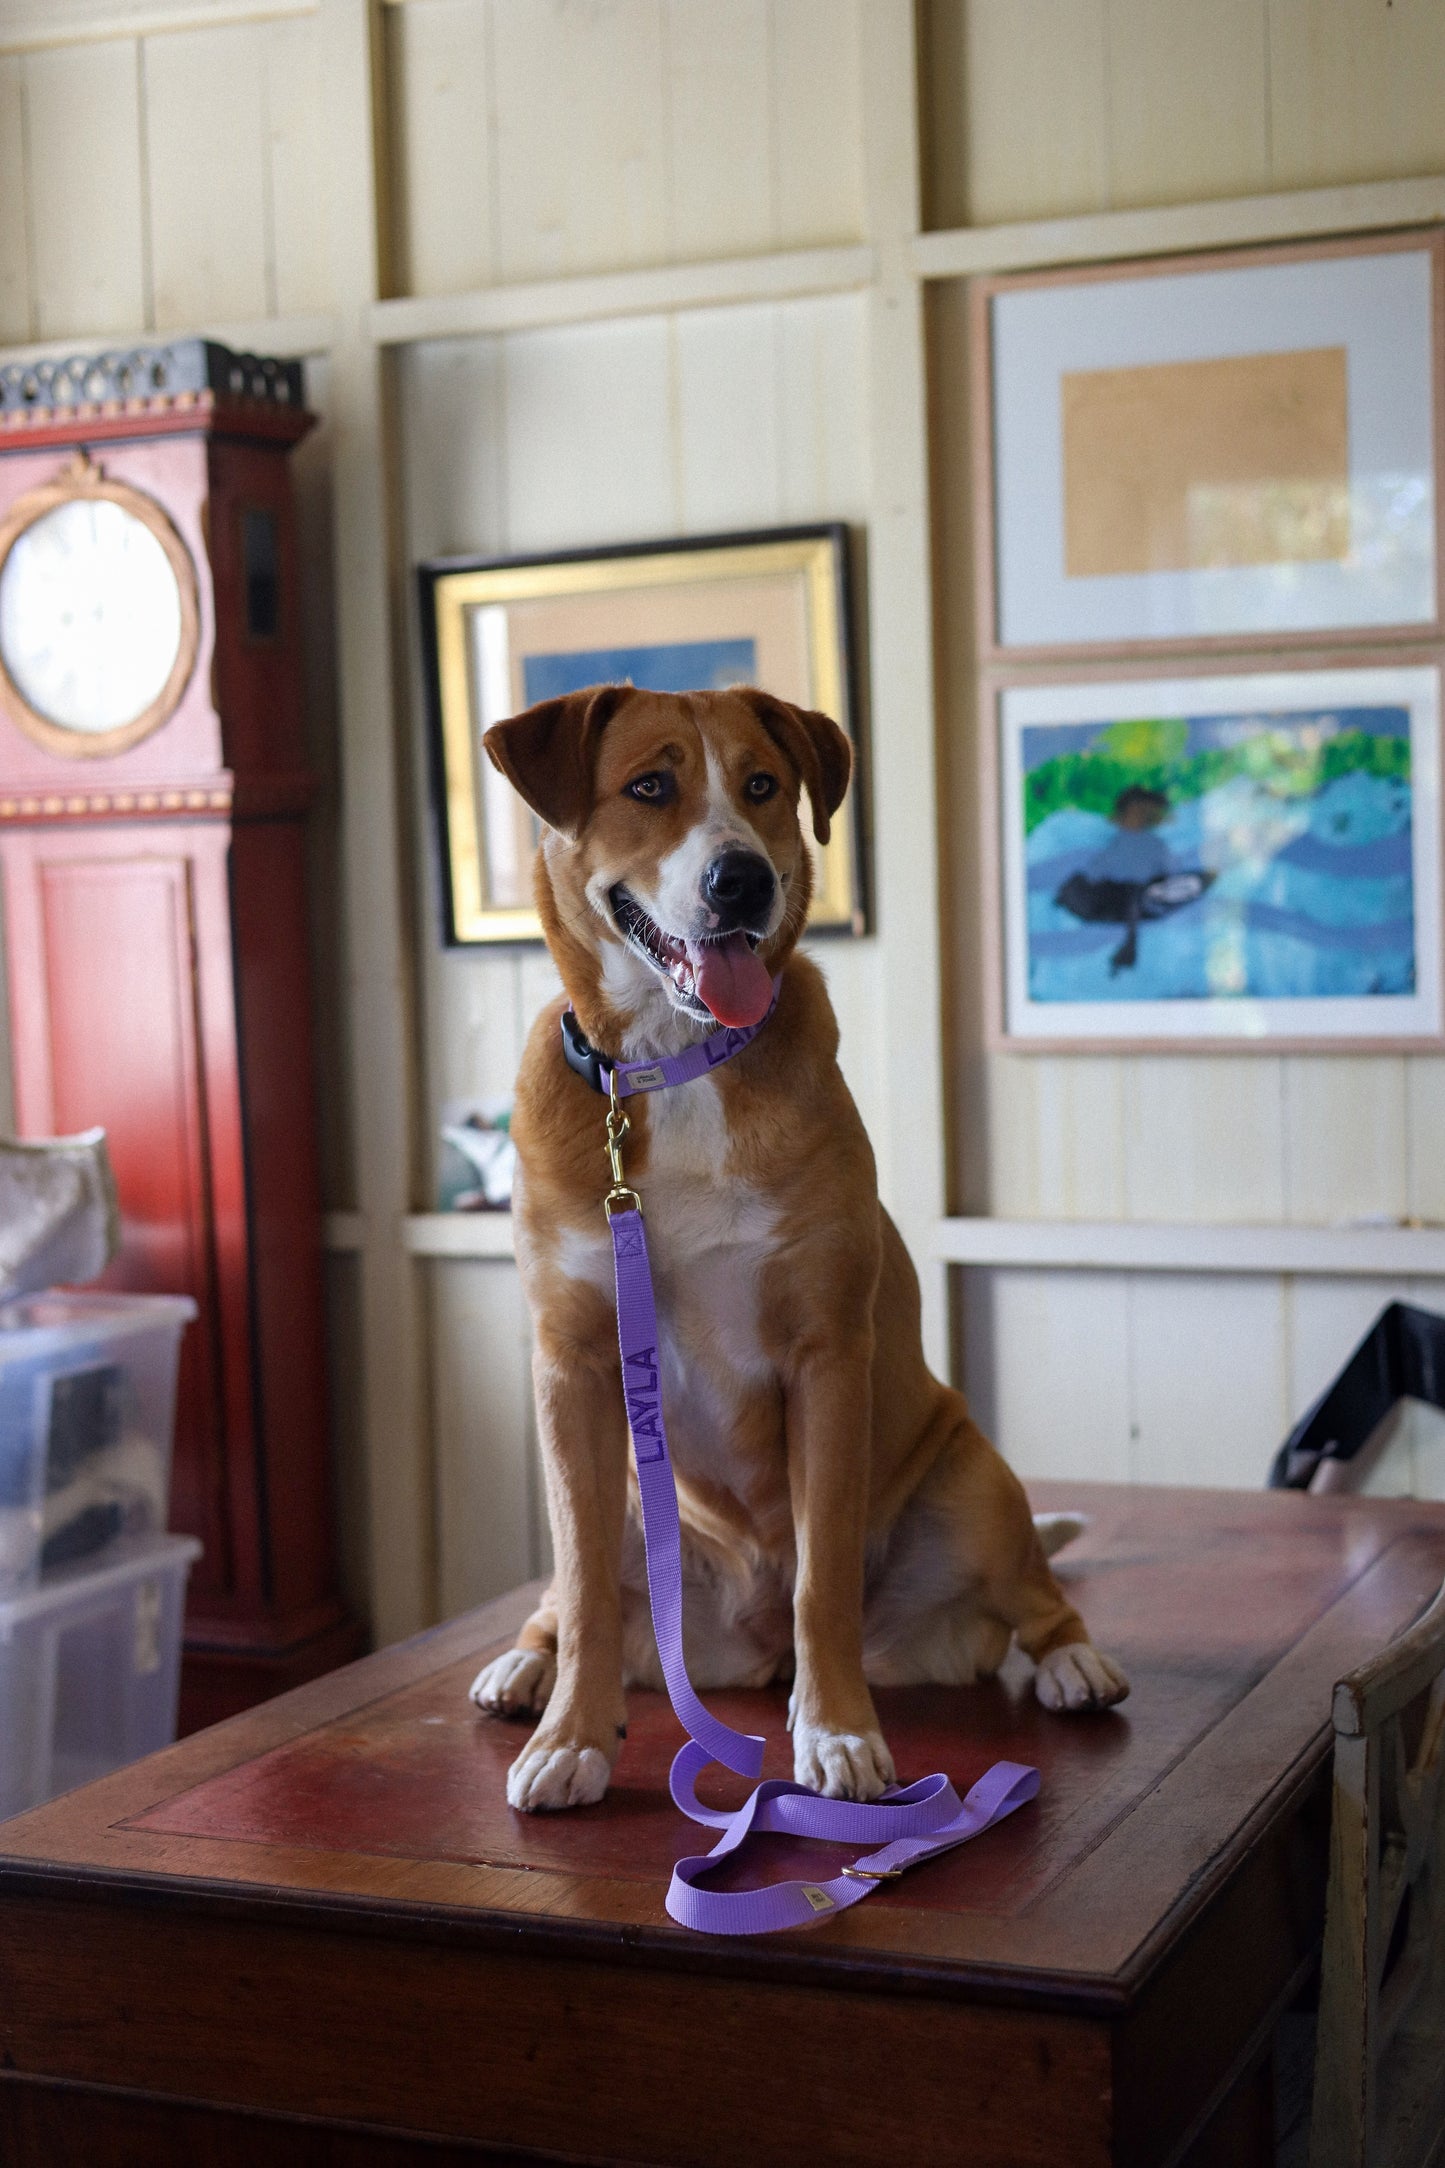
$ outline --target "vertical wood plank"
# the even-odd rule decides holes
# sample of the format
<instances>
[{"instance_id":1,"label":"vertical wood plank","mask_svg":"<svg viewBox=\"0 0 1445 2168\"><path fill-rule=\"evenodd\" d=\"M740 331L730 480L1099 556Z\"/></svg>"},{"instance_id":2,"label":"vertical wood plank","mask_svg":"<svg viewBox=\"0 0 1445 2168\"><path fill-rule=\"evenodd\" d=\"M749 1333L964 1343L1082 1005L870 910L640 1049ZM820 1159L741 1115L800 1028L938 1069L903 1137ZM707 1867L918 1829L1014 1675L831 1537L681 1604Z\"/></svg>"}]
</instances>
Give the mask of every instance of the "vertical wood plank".
<instances>
[{"instance_id":1,"label":"vertical wood plank","mask_svg":"<svg viewBox=\"0 0 1445 2168\"><path fill-rule=\"evenodd\" d=\"M418 295L454 292L490 284L494 271L488 8L474 0L428 0L428 5L392 7L383 12L388 74L394 261L397 290Z\"/></svg>"},{"instance_id":2,"label":"vertical wood plank","mask_svg":"<svg viewBox=\"0 0 1445 2168\"><path fill-rule=\"evenodd\" d=\"M990 1058L986 1071L986 1109L990 1179L990 1209L1004 1217L1108 1219L1125 1215L1124 1064L1110 1056L1076 1060L998 1056Z\"/></svg>"},{"instance_id":3,"label":"vertical wood plank","mask_svg":"<svg viewBox=\"0 0 1445 2168\"><path fill-rule=\"evenodd\" d=\"M434 952L428 978L428 1074L430 1110L434 1129L443 1103L450 1099L511 1095L522 1050L517 951L509 947L490 950L440 950L435 933L429 933Z\"/></svg>"},{"instance_id":4,"label":"vertical wood plank","mask_svg":"<svg viewBox=\"0 0 1445 2168\"><path fill-rule=\"evenodd\" d=\"M443 878L421 683L415 590L409 584L407 602L409 677L414 727L410 735L417 874L416 937L426 1052L424 1091L426 1203L435 1203L442 1109L449 1100L511 1096L518 1058L517 949L450 950L443 947L441 902ZM398 393L407 564L440 554L502 552L506 544L501 341L471 338L414 347L401 356ZM439 1360L450 1312L432 1300L431 1345Z\"/></svg>"},{"instance_id":5,"label":"vertical wood plank","mask_svg":"<svg viewBox=\"0 0 1445 2168\"><path fill-rule=\"evenodd\" d=\"M1115 207L1182 202L1265 190L1270 182L1266 27L1263 0L1214 0L1204 9L1191 0L1107 0L1110 200Z\"/></svg>"},{"instance_id":6,"label":"vertical wood plank","mask_svg":"<svg viewBox=\"0 0 1445 2168\"><path fill-rule=\"evenodd\" d=\"M407 545L411 564L436 554L503 552L508 547L505 497L503 359L500 338L442 340L405 349L399 360L398 396Z\"/></svg>"},{"instance_id":7,"label":"vertical wood plank","mask_svg":"<svg viewBox=\"0 0 1445 2168\"><path fill-rule=\"evenodd\" d=\"M993 1274L994 1345L992 1358L995 1443L1022 1476L1128 1481L1131 1471L1128 1339L1128 1281L1125 1275L1012 1271Z\"/></svg>"},{"instance_id":8,"label":"vertical wood plank","mask_svg":"<svg viewBox=\"0 0 1445 2168\"><path fill-rule=\"evenodd\" d=\"M875 1025L885 1051L887 1127L878 1143L881 1191L920 1270L925 1348L936 1371L945 1375L948 1356L945 1271L928 1253L945 1197L944 1107L945 1097L937 839L933 819L919 814L937 803L923 301L908 255L919 225L916 63L913 10L906 0L872 0L861 16L867 230L878 252L879 274L867 300L869 437L874 490L870 535L870 715L874 746L888 751L872 763L880 999Z\"/></svg>"},{"instance_id":9,"label":"vertical wood plank","mask_svg":"<svg viewBox=\"0 0 1445 2168\"><path fill-rule=\"evenodd\" d=\"M504 342L507 516L509 548L523 551L651 538L669 531L677 519L671 451L669 338L664 318L644 318L509 335Z\"/></svg>"},{"instance_id":10,"label":"vertical wood plank","mask_svg":"<svg viewBox=\"0 0 1445 2168\"><path fill-rule=\"evenodd\" d=\"M30 289L29 229L32 213L28 200L25 164L24 64L17 56L0 55L0 207L0 341L21 344L33 336Z\"/></svg>"},{"instance_id":11,"label":"vertical wood plank","mask_svg":"<svg viewBox=\"0 0 1445 2168\"><path fill-rule=\"evenodd\" d=\"M875 941L816 940L806 946L825 978L840 1030L839 1065L879 1159L890 1145L887 1065L877 1026L881 1000L879 947ZM926 1257L915 1254L915 1263L922 1273L927 1264Z\"/></svg>"},{"instance_id":12,"label":"vertical wood plank","mask_svg":"<svg viewBox=\"0 0 1445 2168\"><path fill-rule=\"evenodd\" d=\"M778 309L749 306L680 314L672 324L677 387L676 418L681 520L685 531L706 532L777 524L780 515L778 393Z\"/></svg>"},{"instance_id":13,"label":"vertical wood plank","mask_svg":"<svg viewBox=\"0 0 1445 2168\"><path fill-rule=\"evenodd\" d=\"M531 0L493 10L497 155L497 276L517 280L660 262L668 255L668 175L662 0L600 0L583 7L560 0Z\"/></svg>"},{"instance_id":14,"label":"vertical wood plank","mask_svg":"<svg viewBox=\"0 0 1445 2168\"><path fill-rule=\"evenodd\" d=\"M334 172L327 150L327 134L318 117L324 102L318 19L308 16L274 21L261 27L269 187L268 255L272 278L271 304L282 315L332 307L335 299L329 243Z\"/></svg>"},{"instance_id":15,"label":"vertical wood plank","mask_svg":"<svg viewBox=\"0 0 1445 2168\"><path fill-rule=\"evenodd\" d=\"M1262 1055L1188 1060L1174 1056L1132 1057L1124 1064L1127 1216L1166 1221L1271 1221L1284 1217L1284 1132L1280 1062Z\"/></svg>"},{"instance_id":16,"label":"vertical wood plank","mask_svg":"<svg viewBox=\"0 0 1445 2168\"><path fill-rule=\"evenodd\" d=\"M1135 1432L1130 1467L1132 1481L1262 1488L1272 1459L1288 1427L1283 1285L1270 1279L1170 1274L1130 1276L1130 1359Z\"/></svg>"},{"instance_id":17,"label":"vertical wood plank","mask_svg":"<svg viewBox=\"0 0 1445 2168\"><path fill-rule=\"evenodd\" d=\"M926 82L931 111L931 216L943 227L1085 213L1109 207L1107 43L1104 0L933 0L931 62Z\"/></svg>"},{"instance_id":18,"label":"vertical wood plank","mask_svg":"<svg viewBox=\"0 0 1445 2168\"><path fill-rule=\"evenodd\" d=\"M992 1080L995 1060L984 1052L992 909L986 886L982 784L985 738L994 721L979 714L973 617L973 478L967 281L951 279L928 289L926 311L934 565L939 603L936 615L940 872L943 935L941 959L948 1117L948 1210L1005 1212L1004 1198L1029 1193L1015 1170L1007 1142L997 1158L990 1126L1002 1106ZM970 1356L983 1321L968 1321Z\"/></svg>"},{"instance_id":19,"label":"vertical wood plank","mask_svg":"<svg viewBox=\"0 0 1445 2168\"><path fill-rule=\"evenodd\" d=\"M138 330L148 323L143 226L138 48L131 40L37 50L24 57L31 219L34 329L38 338Z\"/></svg>"},{"instance_id":20,"label":"vertical wood plank","mask_svg":"<svg viewBox=\"0 0 1445 2168\"><path fill-rule=\"evenodd\" d=\"M1407 1205L1406 1097L1404 1058L1342 1056L1294 1057L1284 1061L1286 1168L1285 1215L1292 1221L1322 1225L1354 1217L1403 1216Z\"/></svg>"},{"instance_id":21,"label":"vertical wood plank","mask_svg":"<svg viewBox=\"0 0 1445 2168\"><path fill-rule=\"evenodd\" d=\"M1364 0L1268 0L1272 186L1283 190L1433 172L1445 165L1445 11L1433 0L1391 0L1389 5L1364 4Z\"/></svg>"},{"instance_id":22,"label":"vertical wood plank","mask_svg":"<svg viewBox=\"0 0 1445 2168\"><path fill-rule=\"evenodd\" d=\"M275 304L267 257L269 178L267 167L266 75L261 33L255 25L238 24L150 38L144 44L146 142L155 322L159 328L204 328L207 322L269 314Z\"/></svg>"},{"instance_id":23,"label":"vertical wood plank","mask_svg":"<svg viewBox=\"0 0 1445 2168\"><path fill-rule=\"evenodd\" d=\"M772 243L775 217L775 189L769 121L769 0L732 0L723 8L713 0L667 0L665 15L672 252L681 259L705 259L762 250Z\"/></svg>"},{"instance_id":24,"label":"vertical wood plank","mask_svg":"<svg viewBox=\"0 0 1445 2168\"><path fill-rule=\"evenodd\" d=\"M308 894L316 1015L317 1078L323 1201L327 1210L351 1209L355 1206L354 1113L346 964L348 932L344 922L341 835L342 766L338 711L334 578L335 549L330 367L327 357L311 357L304 370L306 404L320 422L289 455L295 496L302 609L300 625L305 694L305 760L318 782L318 797L307 824ZM352 1274L351 1299L356 1300L356 1274ZM359 1436L354 1426L337 1437Z\"/></svg>"},{"instance_id":25,"label":"vertical wood plank","mask_svg":"<svg viewBox=\"0 0 1445 2168\"><path fill-rule=\"evenodd\" d=\"M784 305L776 311L778 386L778 516L787 523L840 517L866 527L870 501L869 427L865 309L860 296L843 295ZM866 597L858 597L861 618Z\"/></svg>"},{"instance_id":26,"label":"vertical wood plank","mask_svg":"<svg viewBox=\"0 0 1445 2168\"><path fill-rule=\"evenodd\" d=\"M400 1638L436 1615L434 1475L424 1382L424 1347L416 1268L399 1243L400 1220L414 1203L419 1124L409 882L400 809L407 796L405 757L397 741L390 613L396 524L388 494L388 392L380 356L361 331L364 309L378 297L378 249L373 168L372 28L367 0L320 0L319 32L336 216L329 236L339 310L329 383L333 437L340 708L346 781L342 826L356 1114L357 1201L368 1231L361 1259L359 1348L363 1370L361 1449L368 1479L371 1612L378 1641Z\"/></svg>"},{"instance_id":27,"label":"vertical wood plank","mask_svg":"<svg viewBox=\"0 0 1445 2168\"><path fill-rule=\"evenodd\" d=\"M1407 1189L1408 1213L1429 1222L1445 1222L1445 1058L1416 1055L1406 1059Z\"/></svg>"},{"instance_id":28,"label":"vertical wood plank","mask_svg":"<svg viewBox=\"0 0 1445 2168\"><path fill-rule=\"evenodd\" d=\"M528 1361L529 1323L516 1268L509 1262L451 1260L431 1265L429 1273L439 1548L439 1606L443 1618L506 1592L538 1570L529 1469L531 1398Z\"/></svg>"},{"instance_id":29,"label":"vertical wood plank","mask_svg":"<svg viewBox=\"0 0 1445 2168\"><path fill-rule=\"evenodd\" d=\"M859 151L865 128L861 81L861 23L858 0L773 0L772 77L772 130L779 246L791 246L847 240L861 234L864 217L864 176Z\"/></svg>"}]
</instances>

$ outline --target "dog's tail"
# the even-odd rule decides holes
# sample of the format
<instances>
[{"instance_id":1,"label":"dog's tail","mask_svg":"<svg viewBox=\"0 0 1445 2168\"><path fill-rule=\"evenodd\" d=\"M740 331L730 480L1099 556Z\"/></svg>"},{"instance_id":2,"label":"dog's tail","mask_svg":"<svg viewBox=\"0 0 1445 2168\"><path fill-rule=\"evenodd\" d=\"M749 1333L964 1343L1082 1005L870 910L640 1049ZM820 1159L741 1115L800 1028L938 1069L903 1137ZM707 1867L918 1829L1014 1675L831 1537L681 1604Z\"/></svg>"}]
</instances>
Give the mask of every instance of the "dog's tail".
<instances>
[{"instance_id":1,"label":"dog's tail","mask_svg":"<svg viewBox=\"0 0 1445 2168\"><path fill-rule=\"evenodd\" d=\"M1033 1519L1045 1556L1050 1559L1088 1527L1088 1516L1078 1512L1037 1513Z\"/></svg>"}]
</instances>

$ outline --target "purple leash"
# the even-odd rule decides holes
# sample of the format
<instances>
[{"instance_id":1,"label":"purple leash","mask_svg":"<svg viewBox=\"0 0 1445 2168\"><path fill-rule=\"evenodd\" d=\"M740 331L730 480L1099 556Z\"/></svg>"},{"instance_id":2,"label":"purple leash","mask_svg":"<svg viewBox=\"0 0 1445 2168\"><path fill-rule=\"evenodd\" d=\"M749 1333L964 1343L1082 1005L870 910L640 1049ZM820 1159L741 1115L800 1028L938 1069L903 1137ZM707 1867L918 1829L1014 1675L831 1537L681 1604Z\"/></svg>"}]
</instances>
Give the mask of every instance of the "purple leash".
<instances>
[{"instance_id":1,"label":"purple leash","mask_svg":"<svg viewBox=\"0 0 1445 2168\"><path fill-rule=\"evenodd\" d=\"M640 1197L624 1184L620 1147L629 1123L620 1108L623 1070L665 1071L687 1062L686 1074L662 1074L631 1086L645 1091L700 1075L743 1049L768 1019L749 1029L721 1031L680 1058L606 1068L610 1092L606 1139L614 1183L605 1201L613 1244L618 1328L624 1395L637 1468L652 1618L662 1669L673 1710L689 1736L671 1764L670 1791L675 1804L690 1819L723 1832L710 1852L677 1861L665 1902L670 1916L683 1926L710 1933L749 1935L805 1926L852 1905L906 1868L974 1837L1038 1794L1038 1770L1012 1762L995 1763L961 1802L946 1776L937 1773L870 1804L823 1798L790 1780L764 1780L738 1810L709 1810L695 1796L697 1776L714 1760L748 1780L760 1778L765 1746L763 1737L741 1734L709 1713L691 1684L683 1652L680 1518L663 1414L656 1309ZM755 1830L848 1844L881 1846L827 1882L784 1882L738 1893L699 1887L704 1872L740 1847Z\"/></svg>"}]
</instances>

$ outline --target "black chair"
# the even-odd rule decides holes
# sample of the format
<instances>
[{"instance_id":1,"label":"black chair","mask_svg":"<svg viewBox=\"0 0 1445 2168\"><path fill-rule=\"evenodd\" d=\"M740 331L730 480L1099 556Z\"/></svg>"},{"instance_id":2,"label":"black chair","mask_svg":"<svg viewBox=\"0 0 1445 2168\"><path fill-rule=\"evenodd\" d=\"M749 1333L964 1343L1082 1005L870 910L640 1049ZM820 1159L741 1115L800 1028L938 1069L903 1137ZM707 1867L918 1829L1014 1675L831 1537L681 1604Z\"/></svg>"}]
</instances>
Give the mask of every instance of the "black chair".
<instances>
[{"instance_id":1,"label":"black chair","mask_svg":"<svg viewBox=\"0 0 1445 2168\"><path fill-rule=\"evenodd\" d=\"M1267 1487L1309 1490L1325 1463L1349 1463L1361 1450L1396 1404L1407 1396L1445 1409L1445 1318L1396 1301L1384 1309L1335 1379L1295 1426L1273 1459Z\"/></svg>"}]
</instances>

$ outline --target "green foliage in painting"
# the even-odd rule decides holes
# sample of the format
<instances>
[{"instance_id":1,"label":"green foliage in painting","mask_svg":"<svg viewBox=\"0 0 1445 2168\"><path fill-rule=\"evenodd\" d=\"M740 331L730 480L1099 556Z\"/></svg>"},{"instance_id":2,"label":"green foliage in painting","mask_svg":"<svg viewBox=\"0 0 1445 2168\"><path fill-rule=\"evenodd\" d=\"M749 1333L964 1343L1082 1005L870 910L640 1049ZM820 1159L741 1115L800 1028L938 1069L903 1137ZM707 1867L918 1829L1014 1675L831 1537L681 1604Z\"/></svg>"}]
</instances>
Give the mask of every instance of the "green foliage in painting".
<instances>
[{"instance_id":1,"label":"green foliage in painting","mask_svg":"<svg viewBox=\"0 0 1445 2168\"><path fill-rule=\"evenodd\" d=\"M1407 781L1411 772L1409 738L1349 729L1306 738L1298 732L1258 730L1232 745L1188 753L1188 723L1180 717L1121 721L1105 726L1087 750L1049 758L1025 776L1025 828L1029 834L1059 808L1070 807L1109 817L1121 791L1132 786L1163 792L1175 804L1204 795L1237 776L1246 776L1259 788L1281 799L1311 796L1339 777L1358 772L1380 778Z\"/></svg>"}]
</instances>

